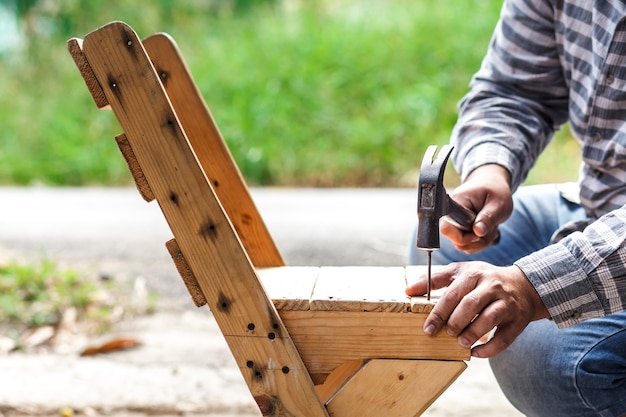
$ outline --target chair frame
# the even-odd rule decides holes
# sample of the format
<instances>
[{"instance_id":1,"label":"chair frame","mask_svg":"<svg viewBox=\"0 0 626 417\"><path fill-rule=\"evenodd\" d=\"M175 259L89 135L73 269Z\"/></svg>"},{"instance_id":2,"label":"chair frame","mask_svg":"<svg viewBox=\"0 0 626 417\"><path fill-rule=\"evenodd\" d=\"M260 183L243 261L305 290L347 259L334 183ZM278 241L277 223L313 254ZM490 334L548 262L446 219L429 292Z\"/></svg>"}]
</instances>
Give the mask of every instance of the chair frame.
<instances>
[{"instance_id":1,"label":"chair frame","mask_svg":"<svg viewBox=\"0 0 626 417\"><path fill-rule=\"evenodd\" d=\"M419 298L366 299L334 296L334 290L317 298L311 294L323 290L321 275L330 275L330 282L358 281L364 276L371 276L375 287L397 278L399 288L407 283L407 275L419 273L420 269L364 267L345 268L306 268L286 266L248 191L247 187L173 39L162 32L141 40L130 26L122 22L112 22L80 38L68 40L68 48L98 108L112 109L124 132L115 138L127 162L140 194L147 201L157 200L174 236L166 245L196 306L208 305L263 416L345 417L350 416L418 416L464 371L470 350L460 347L452 337L442 334L433 338L424 336L420 329L432 303Z\"/></svg>"}]
</instances>

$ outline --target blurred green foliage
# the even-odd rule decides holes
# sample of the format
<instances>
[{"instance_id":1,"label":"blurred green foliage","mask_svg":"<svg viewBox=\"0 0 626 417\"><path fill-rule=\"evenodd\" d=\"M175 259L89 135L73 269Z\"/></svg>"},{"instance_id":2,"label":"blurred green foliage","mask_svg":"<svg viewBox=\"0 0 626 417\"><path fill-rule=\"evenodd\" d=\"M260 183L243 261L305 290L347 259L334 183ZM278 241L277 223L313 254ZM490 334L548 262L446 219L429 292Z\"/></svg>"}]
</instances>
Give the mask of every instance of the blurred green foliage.
<instances>
[{"instance_id":1,"label":"blurred green foliage","mask_svg":"<svg viewBox=\"0 0 626 417\"><path fill-rule=\"evenodd\" d=\"M102 278L96 279L76 270L59 267L56 262L46 259L33 263L24 263L12 262L0 264L0 338L9 338L14 340L16 344L14 348L21 348L31 331L42 326L54 327L54 334L79 331L87 333L100 333L108 330L113 323L128 315L152 313L155 306L155 296L149 293L144 300L120 282Z\"/></svg>"},{"instance_id":2,"label":"blurred green foliage","mask_svg":"<svg viewBox=\"0 0 626 417\"><path fill-rule=\"evenodd\" d=\"M425 148L430 144L445 143L456 117L456 104L465 92L472 73L478 69L499 13L502 0L389 0L344 0L311 2L292 0L215 0L211 1L185 0L106 0L4 1L0 4L18 16L24 44L1 54L0 62L0 183L25 184L36 182L65 185L125 184L131 179L112 138L121 131L112 114L97 111L64 45L69 37L79 37L112 20L125 20L143 37L159 31L168 32L177 40L197 83L246 179L250 184L317 186L405 186L407 173L412 186ZM575 161L549 177L568 175L577 168Z\"/></svg>"},{"instance_id":3,"label":"blurred green foliage","mask_svg":"<svg viewBox=\"0 0 626 417\"><path fill-rule=\"evenodd\" d=\"M35 327L43 325L53 325L59 322L63 308L73 307L79 309L84 309L94 301L97 290L96 285L80 278L76 272L71 270L63 271L59 270L55 264L48 260L44 260L38 265L11 263L0 266L0 322L14 325L18 324Z\"/></svg>"}]
</instances>

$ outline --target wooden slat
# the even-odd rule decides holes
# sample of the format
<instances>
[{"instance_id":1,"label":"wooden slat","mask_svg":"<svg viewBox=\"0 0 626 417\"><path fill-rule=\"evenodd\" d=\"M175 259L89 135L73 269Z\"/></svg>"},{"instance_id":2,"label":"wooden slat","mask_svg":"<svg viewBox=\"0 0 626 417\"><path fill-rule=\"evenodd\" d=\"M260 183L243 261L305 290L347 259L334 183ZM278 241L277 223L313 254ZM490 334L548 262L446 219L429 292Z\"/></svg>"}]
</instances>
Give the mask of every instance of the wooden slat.
<instances>
[{"instance_id":1,"label":"wooden slat","mask_svg":"<svg viewBox=\"0 0 626 417\"><path fill-rule=\"evenodd\" d=\"M321 401L326 404L338 391L345 383L351 377L363 366L366 361L361 359L346 362L338 367L325 379L324 383L316 386L317 391Z\"/></svg>"},{"instance_id":2,"label":"wooden slat","mask_svg":"<svg viewBox=\"0 0 626 417\"><path fill-rule=\"evenodd\" d=\"M208 304L199 284L180 249L175 239L170 239L165 245L174 263L176 268L184 283L196 307L200 307Z\"/></svg>"},{"instance_id":3,"label":"wooden slat","mask_svg":"<svg viewBox=\"0 0 626 417\"><path fill-rule=\"evenodd\" d=\"M295 310L374 311L427 313L431 311L434 304L446 289L433 291L432 298L429 302L425 296L409 297L405 296L406 276L411 283L425 270L425 266L391 267L363 266L348 267L295 267L285 266L269 268L257 268L257 272L277 310Z\"/></svg>"},{"instance_id":4,"label":"wooden slat","mask_svg":"<svg viewBox=\"0 0 626 417\"><path fill-rule=\"evenodd\" d=\"M156 34L145 39L143 43L158 73L190 143L219 200L238 234L253 264L257 267L282 266L284 262L249 193L246 185L202 97L195 84L179 50L172 38L165 34Z\"/></svg>"},{"instance_id":5,"label":"wooden slat","mask_svg":"<svg viewBox=\"0 0 626 417\"><path fill-rule=\"evenodd\" d=\"M119 149L123 156L126 162L131 175L140 194L145 201L150 202L155 198L149 185L138 163L131 147L125 134L123 133L116 136L115 139Z\"/></svg>"},{"instance_id":6,"label":"wooden slat","mask_svg":"<svg viewBox=\"0 0 626 417\"><path fill-rule=\"evenodd\" d=\"M376 267L357 266L353 267L322 267L310 302L311 310L375 311L404 312L410 308L409 299L405 294L406 283L405 276L405 269L401 267Z\"/></svg>"},{"instance_id":7,"label":"wooden slat","mask_svg":"<svg viewBox=\"0 0 626 417\"><path fill-rule=\"evenodd\" d=\"M420 416L463 371L467 366L463 361L401 360L383 360L379 359L369 361L345 383L343 387L328 402L327 407L331 416L348 416L371 417L387 416L400 417Z\"/></svg>"},{"instance_id":8,"label":"wooden slat","mask_svg":"<svg viewBox=\"0 0 626 417\"><path fill-rule=\"evenodd\" d=\"M255 399L264 405L269 398L277 416L307 415L313 417L327 417L327 412L317 397L313 384L286 329L258 279L254 269L231 224L201 168L142 44L133 30L123 22L113 22L87 35L84 40L83 51L110 104L122 127L180 248L186 259L240 368L249 369L246 364L252 360L261 371L259 376L250 372L242 372ZM280 378L272 377L286 366L296 371L286 373Z\"/></svg>"},{"instance_id":9,"label":"wooden slat","mask_svg":"<svg viewBox=\"0 0 626 417\"><path fill-rule=\"evenodd\" d=\"M411 313L383 312L311 311L280 311L283 322L287 328L316 384L322 383L326 376L345 362L357 359L382 358L460 360L470 360L470 350L459 345L456 338L448 335L444 330L434 337L425 336L422 329L426 314Z\"/></svg>"},{"instance_id":10,"label":"wooden slat","mask_svg":"<svg viewBox=\"0 0 626 417\"><path fill-rule=\"evenodd\" d=\"M74 61L97 107L101 109L110 109L109 104L100 85L93 72L82 51L82 44L83 40L78 38L71 38L67 44L68 50Z\"/></svg>"},{"instance_id":11,"label":"wooden slat","mask_svg":"<svg viewBox=\"0 0 626 417\"><path fill-rule=\"evenodd\" d=\"M265 289L275 306L279 310L309 310L309 303L319 272L319 267L276 267L272 268L257 268L257 273Z\"/></svg>"}]
</instances>

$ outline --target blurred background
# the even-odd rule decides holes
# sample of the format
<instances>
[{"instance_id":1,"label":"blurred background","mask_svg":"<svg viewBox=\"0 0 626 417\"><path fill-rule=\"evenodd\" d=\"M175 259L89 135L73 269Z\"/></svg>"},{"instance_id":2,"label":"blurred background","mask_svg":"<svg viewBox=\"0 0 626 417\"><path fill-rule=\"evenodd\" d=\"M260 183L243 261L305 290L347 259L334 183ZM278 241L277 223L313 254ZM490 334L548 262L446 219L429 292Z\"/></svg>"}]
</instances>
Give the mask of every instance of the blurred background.
<instances>
[{"instance_id":1,"label":"blurred background","mask_svg":"<svg viewBox=\"0 0 626 417\"><path fill-rule=\"evenodd\" d=\"M335 0L331 1L275 0L92 0L1 0L0 9L0 185L126 185L132 181L112 137L122 131L111 113L97 111L65 47L68 38L79 37L112 20L124 20L144 38L156 32L167 32L177 40L194 77L249 185L324 187L414 187L423 152L428 145L446 143L456 117L456 107L485 52L501 6L501 0L386 0ZM578 146L564 129L528 181L533 182L575 180L578 164Z\"/></svg>"},{"instance_id":2,"label":"blurred background","mask_svg":"<svg viewBox=\"0 0 626 417\"><path fill-rule=\"evenodd\" d=\"M128 403L136 415L164 415L154 404L178 415L190 415L189 393L198 393L198 415L208 415L206 393L214 394L208 406L257 411L243 386L235 367L212 320L199 318L162 243L172 237L156 204L146 205L133 188L131 176L113 138L122 131L111 112L98 111L66 47L67 39L84 35L113 20L124 20L143 38L157 32L168 32L178 43L194 77L286 260L289 265L405 265L410 233L415 221L416 183L423 153L429 145L446 143L457 115L457 106L486 50L503 0L27 0L0 0L0 370L0 416L83 414L90 417L120 409L116 417L128 417ZM434 407L431 416L506 416L516 414L500 394L485 361L475 363ZM564 127L528 179L529 183L576 180L579 160L579 147ZM120 334L131 337L131 346L142 345L137 351L92 361L82 358L83 349ZM203 382L188 389L182 381L198 381ZM447 169L446 178L454 183L453 169ZM201 333L207 340L188 342ZM177 397L168 405L164 394ZM200 322L212 327L199 331ZM180 316L178 309L194 316Z\"/></svg>"}]
</instances>

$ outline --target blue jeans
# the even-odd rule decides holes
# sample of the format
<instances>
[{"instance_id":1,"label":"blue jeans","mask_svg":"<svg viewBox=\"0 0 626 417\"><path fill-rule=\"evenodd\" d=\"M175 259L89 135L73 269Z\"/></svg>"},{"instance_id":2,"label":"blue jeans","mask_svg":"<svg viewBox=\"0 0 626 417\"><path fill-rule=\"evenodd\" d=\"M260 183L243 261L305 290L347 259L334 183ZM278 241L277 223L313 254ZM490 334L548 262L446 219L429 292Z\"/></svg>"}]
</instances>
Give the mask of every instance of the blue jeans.
<instances>
[{"instance_id":1,"label":"blue jeans","mask_svg":"<svg viewBox=\"0 0 626 417\"><path fill-rule=\"evenodd\" d=\"M531 323L509 348L490 360L491 367L498 382L505 395L514 406L527 416L558 417L578 417L595 416L618 417L626 415L626 311L602 318L591 320L563 329L558 329L551 320L542 320ZM501 239L499 244L477 254L470 255L457 251L449 241L442 236L440 250L433 252L433 263L444 264L460 261L481 260L497 265L509 265L518 259L549 244L552 234L562 225L571 221L584 219L585 213L581 207L562 198L554 185L521 187L514 196L514 212L508 220L500 226ZM426 264L425 253L415 248L413 239L409 257L412 264Z\"/></svg>"}]
</instances>

